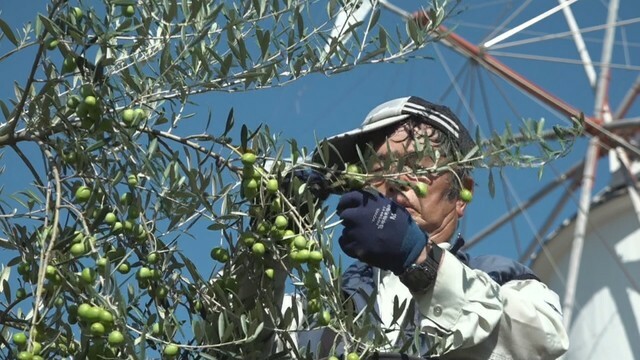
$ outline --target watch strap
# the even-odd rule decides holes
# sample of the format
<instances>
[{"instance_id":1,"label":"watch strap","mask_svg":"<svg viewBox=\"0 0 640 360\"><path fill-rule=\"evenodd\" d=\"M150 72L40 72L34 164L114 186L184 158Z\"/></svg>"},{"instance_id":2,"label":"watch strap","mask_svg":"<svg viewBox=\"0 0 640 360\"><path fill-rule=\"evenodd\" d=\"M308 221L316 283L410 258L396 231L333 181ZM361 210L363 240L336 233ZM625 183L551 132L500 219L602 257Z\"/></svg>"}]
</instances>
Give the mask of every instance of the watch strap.
<instances>
[{"instance_id":1,"label":"watch strap","mask_svg":"<svg viewBox=\"0 0 640 360\"><path fill-rule=\"evenodd\" d=\"M441 260L443 255L444 250L437 244L431 241L429 241L430 247L429 251L427 253L427 259L431 259L434 262L439 266Z\"/></svg>"},{"instance_id":2,"label":"watch strap","mask_svg":"<svg viewBox=\"0 0 640 360\"><path fill-rule=\"evenodd\" d=\"M444 250L434 243L429 241L429 250L427 254L426 260L418 264L413 264L406 269L404 273L400 275L400 279L409 289L413 293L419 294L425 292L435 284L435 282L441 258Z\"/></svg>"}]
</instances>

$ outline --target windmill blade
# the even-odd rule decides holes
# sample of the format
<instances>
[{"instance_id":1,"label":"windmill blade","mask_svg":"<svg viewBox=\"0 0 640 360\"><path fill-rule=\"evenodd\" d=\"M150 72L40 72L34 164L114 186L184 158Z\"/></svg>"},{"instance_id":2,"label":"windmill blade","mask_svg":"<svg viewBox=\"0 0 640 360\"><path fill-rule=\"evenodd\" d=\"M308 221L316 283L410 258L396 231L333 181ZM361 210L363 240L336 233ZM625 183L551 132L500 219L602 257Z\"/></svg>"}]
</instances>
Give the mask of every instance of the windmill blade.
<instances>
[{"instance_id":1,"label":"windmill blade","mask_svg":"<svg viewBox=\"0 0 640 360\"><path fill-rule=\"evenodd\" d=\"M331 57L340 43L344 43L349 40L352 35L351 28L356 24L363 21L369 14L373 8L373 3L369 0L356 0L346 4L335 17L333 29L330 34L329 41L325 46L321 58L325 61Z\"/></svg>"}]
</instances>

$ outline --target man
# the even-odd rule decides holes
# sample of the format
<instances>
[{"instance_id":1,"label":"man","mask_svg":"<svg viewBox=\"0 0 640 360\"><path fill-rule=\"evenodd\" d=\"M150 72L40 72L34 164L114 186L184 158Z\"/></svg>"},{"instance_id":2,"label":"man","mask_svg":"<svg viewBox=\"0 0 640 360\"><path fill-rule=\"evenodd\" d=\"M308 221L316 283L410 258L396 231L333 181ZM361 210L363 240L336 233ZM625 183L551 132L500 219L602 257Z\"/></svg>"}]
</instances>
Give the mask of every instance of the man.
<instances>
[{"instance_id":1,"label":"man","mask_svg":"<svg viewBox=\"0 0 640 360\"><path fill-rule=\"evenodd\" d=\"M529 269L508 259L492 256L470 259L458 250L463 243L462 237L455 235L459 220L466 210L467 202L459 196L463 187L472 190L472 182L469 172L460 162L475 145L468 132L448 108L430 103L417 97L405 97L387 102L372 110L359 128L327 139L325 149L317 149L315 158L326 165L363 163L367 168L367 181L363 189L342 194L336 211L345 226L338 243L346 254L358 260L343 275L344 290L358 310L365 307L363 293L375 297L379 317L390 341L397 349L410 340L407 334L418 333L420 338L419 356L443 359L555 359L568 349L568 337L563 326L558 296L537 279ZM408 305L399 319L393 319L393 309L405 301ZM306 341L301 337L297 341L302 345ZM433 173L436 168L446 170Z\"/></svg>"}]
</instances>

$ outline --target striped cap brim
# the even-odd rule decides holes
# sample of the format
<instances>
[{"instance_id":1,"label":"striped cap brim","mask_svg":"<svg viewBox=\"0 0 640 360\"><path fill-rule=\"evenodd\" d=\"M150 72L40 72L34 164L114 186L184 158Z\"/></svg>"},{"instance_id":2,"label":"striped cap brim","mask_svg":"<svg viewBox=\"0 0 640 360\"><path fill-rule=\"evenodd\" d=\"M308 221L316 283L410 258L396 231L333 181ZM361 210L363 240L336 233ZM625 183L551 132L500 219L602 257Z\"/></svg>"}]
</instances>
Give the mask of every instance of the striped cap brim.
<instances>
[{"instance_id":1,"label":"striped cap brim","mask_svg":"<svg viewBox=\"0 0 640 360\"><path fill-rule=\"evenodd\" d=\"M321 149L316 149L313 157L316 162L323 160L329 166L344 163L358 163L359 159L356 149L359 145L361 151L364 151L363 145L369 140L372 133L379 130L402 122L411 117L430 125L453 138L460 152L465 154L473 148L475 144L467 130L453 112L445 106L434 104L416 96L409 96L388 101L374 108L366 117L360 127L325 139L321 144L321 148L330 144L324 154L320 155ZM328 158L322 160L327 154Z\"/></svg>"}]
</instances>

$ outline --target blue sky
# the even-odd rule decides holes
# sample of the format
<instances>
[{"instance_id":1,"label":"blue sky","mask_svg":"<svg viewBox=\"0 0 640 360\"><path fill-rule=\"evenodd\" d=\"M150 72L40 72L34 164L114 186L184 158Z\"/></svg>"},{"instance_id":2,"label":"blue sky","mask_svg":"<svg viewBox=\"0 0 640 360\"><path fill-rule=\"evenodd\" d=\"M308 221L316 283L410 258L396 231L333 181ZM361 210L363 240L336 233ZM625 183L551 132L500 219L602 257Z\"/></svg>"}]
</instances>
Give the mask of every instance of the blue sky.
<instances>
[{"instance_id":1,"label":"blue sky","mask_svg":"<svg viewBox=\"0 0 640 360\"><path fill-rule=\"evenodd\" d=\"M464 98L474 109L471 116L451 88L452 80L446 73L457 74L465 63L464 59L440 45L420 51L417 55L432 59L414 59L402 64L366 65L349 72L332 76L312 75L284 87L243 93L213 93L195 98L200 110L188 125L198 130L206 120L207 111L212 111L215 120L224 121L230 108L234 109L236 122L253 127L266 122L274 132L280 132L284 138L294 137L300 145L313 146L315 137L321 138L350 129L358 125L372 107L391 98L414 95L450 106L471 129L480 126L484 135L488 134L491 127L501 131L507 121L517 127L520 118L546 119L549 129L552 124L566 124L564 117L550 111L494 77L483 75L484 99L479 93ZM593 94L580 67L568 61L540 61L541 56L577 60L575 45L565 38L501 50L513 54L508 57L500 57L503 61L567 102L589 114L593 112ZM510 208L525 200L549 181L584 157L585 141L581 139L569 156L548 166L541 181L537 181L537 170L505 169L503 183L496 172L496 198L488 195L486 171L478 171L476 193L460 229L468 238L491 223ZM511 226L507 225L471 250L473 254L495 253L515 258L532 240L531 225L541 224L561 193L560 188ZM462 13L451 19L448 25L476 44L498 23L497 19L513 12L517 6L499 8L494 1L462 1ZM44 12L41 0L26 0L21 2L5 1L0 3L1 17L15 27L26 19L33 19L36 11ZM638 64L638 24L628 26L627 33L617 32L619 46L612 61L622 64ZM11 96L13 81L23 82L29 70L21 61L11 59L1 64L0 99L5 101ZM599 1L581 0L572 6L582 28L604 23L606 10ZM615 108L640 70L617 70L612 74L611 105ZM513 38L522 39L565 30L566 25L561 15L557 14ZM557 5L557 1L537 0L524 12L513 19L510 26L515 26ZM602 30L585 33L593 58L599 60L602 35ZM622 1L620 19L632 19L640 16L640 4L636 1ZM6 171L0 178L0 183L11 189L23 185L20 178ZM608 180L606 159L600 162L596 189L602 188ZM557 222L576 213L577 197L576 193ZM409 11L417 10L423 3L397 1ZM538 60L524 59L512 55L525 53L538 55ZM459 83L459 90L471 84L480 85L480 79ZM386 21L402 23L400 18L388 13ZM8 167L12 158L6 150L3 165ZM509 100L502 100L501 92L507 93ZM6 41L0 45L3 54L6 50ZM490 105L486 109L482 106L485 100ZM632 110L639 113L637 105Z\"/></svg>"}]
</instances>

